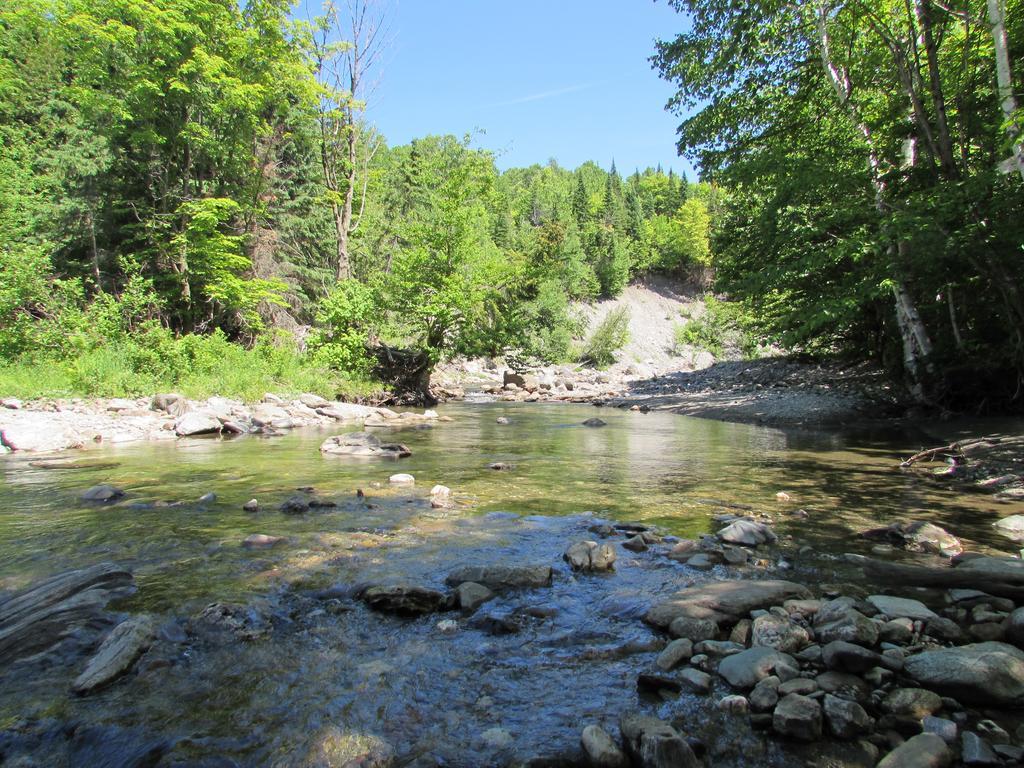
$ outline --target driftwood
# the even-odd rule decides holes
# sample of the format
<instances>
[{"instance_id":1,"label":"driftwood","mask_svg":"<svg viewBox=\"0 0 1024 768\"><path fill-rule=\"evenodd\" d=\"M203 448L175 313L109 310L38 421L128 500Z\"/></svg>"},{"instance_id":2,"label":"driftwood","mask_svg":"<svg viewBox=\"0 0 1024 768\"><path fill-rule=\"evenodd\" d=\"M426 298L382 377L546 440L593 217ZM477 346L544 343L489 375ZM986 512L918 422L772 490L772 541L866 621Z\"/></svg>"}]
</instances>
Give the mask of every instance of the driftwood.
<instances>
[{"instance_id":1,"label":"driftwood","mask_svg":"<svg viewBox=\"0 0 1024 768\"><path fill-rule=\"evenodd\" d=\"M61 638L70 627L81 624L97 616L112 598L132 593L134 587L132 574L113 564L105 563L86 568L63 573L40 582L0 603L0 666L50 646Z\"/></svg>"},{"instance_id":2,"label":"driftwood","mask_svg":"<svg viewBox=\"0 0 1024 768\"><path fill-rule=\"evenodd\" d=\"M867 576L888 583L949 589L953 588L976 589L992 595L1024 601L1024 567L1014 567L1013 563L1024 565L1023 561L1001 560L993 558L981 558L972 566L968 560L958 567L928 567L900 564L878 560L855 554L848 553L843 557L846 561L863 568Z\"/></svg>"},{"instance_id":3,"label":"driftwood","mask_svg":"<svg viewBox=\"0 0 1024 768\"><path fill-rule=\"evenodd\" d=\"M953 458L962 460L973 449L995 445L1001 442L1001 438L976 438L967 440L957 441L950 444L921 451L902 462L900 467L909 467L918 462L934 460L936 456L944 454Z\"/></svg>"}]
</instances>

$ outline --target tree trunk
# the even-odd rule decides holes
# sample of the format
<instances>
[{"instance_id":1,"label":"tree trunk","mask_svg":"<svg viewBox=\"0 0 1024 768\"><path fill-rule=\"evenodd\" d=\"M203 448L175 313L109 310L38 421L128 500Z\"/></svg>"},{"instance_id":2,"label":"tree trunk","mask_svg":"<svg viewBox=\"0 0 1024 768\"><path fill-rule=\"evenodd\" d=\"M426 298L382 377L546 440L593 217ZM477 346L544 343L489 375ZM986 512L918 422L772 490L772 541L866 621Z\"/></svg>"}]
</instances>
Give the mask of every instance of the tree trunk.
<instances>
[{"instance_id":1,"label":"tree trunk","mask_svg":"<svg viewBox=\"0 0 1024 768\"><path fill-rule=\"evenodd\" d=\"M933 33L930 0L916 0L915 5L916 14L920 25L929 76L929 83L936 123L936 144L943 173L948 178L957 178L960 173L954 156L952 139L949 131L945 99L942 87L936 44Z\"/></svg>"},{"instance_id":2,"label":"tree trunk","mask_svg":"<svg viewBox=\"0 0 1024 768\"><path fill-rule=\"evenodd\" d=\"M1007 129L1012 146L1012 155L1007 173L1015 169L1024 181L1024 143L1021 139L1021 127L1016 118L1017 103L1014 95L1005 24L1005 9L1002 0L987 0L987 8L994 48L998 91L1005 120L1007 121Z\"/></svg>"}]
</instances>

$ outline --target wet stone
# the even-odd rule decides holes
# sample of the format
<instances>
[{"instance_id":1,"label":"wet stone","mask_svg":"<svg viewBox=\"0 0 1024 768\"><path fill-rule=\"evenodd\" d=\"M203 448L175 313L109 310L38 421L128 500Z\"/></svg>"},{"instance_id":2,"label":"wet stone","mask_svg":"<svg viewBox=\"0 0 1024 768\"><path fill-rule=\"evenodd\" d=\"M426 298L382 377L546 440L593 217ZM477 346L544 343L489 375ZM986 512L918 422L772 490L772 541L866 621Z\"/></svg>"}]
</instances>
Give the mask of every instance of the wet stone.
<instances>
[{"instance_id":1,"label":"wet stone","mask_svg":"<svg viewBox=\"0 0 1024 768\"><path fill-rule=\"evenodd\" d=\"M988 743L977 734L966 730L961 736L961 758L964 765L971 766L982 766L1001 765L1001 760Z\"/></svg>"},{"instance_id":2,"label":"wet stone","mask_svg":"<svg viewBox=\"0 0 1024 768\"><path fill-rule=\"evenodd\" d=\"M446 607L447 599L443 593L426 587L404 584L370 586L362 592L361 598L371 609L406 616L422 615L442 610Z\"/></svg>"},{"instance_id":3,"label":"wet stone","mask_svg":"<svg viewBox=\"0 0 1024 768\"><path fill-rule=\"evenodd\" d=\"M825 695L823 705L825 717L830 732L836 737L842 739L855 739L869 732L872 724L872 720L861 706L855 702L830 695Z\"/></svg>"},{"instance_id":4,"label":"wet stone","mask_svg":"<svg viewBox=\"0 0 1024 768\"><path fill-rule=\"evenodd\" d=\"M583 729L581 737L581 746L586 756L588 765L592 768L629 768L629 761L624 753L605 730L595 725L590 725Z\"/></svg>"},{"instance_id":5,"label":"wet stone","mask_svg":"<svg viewBox=\"0 0 1024 768\"><path fill-rule=\"evenodd\" d=\"M491 590L480 584L473 582L465 582L456 587L456 593L459 607L466 611L474 611L480 606L492 598L494 594Z\"/></svg>"},{"instance_id":6,"label":"wet stone","mask_svg":"<svg viewBox=\"0 0 1024 768\"><path fill-rule=\"evenodd\" d=\"M699 694L706 694L710 692L713 684L713 678L708 674L699 670L691 668L686 668L679 673L678 678L683 687Z\"/></svg>"},{"instance_id":7,"label":"wet stone","mask_svg":"<svg viewBox=\"0 0 1024 768\"><path fill-rule=\"evenodd\" d=\"M656 661L656 665L661 669L667 671L672 669L682 663L689 661L693 654L693 644L689 639L682 638L671 641L659 655Z\"/></svg>"},{"instance_id":8,"label":"wet stone","mask_svg":"<svg viewBox=\"0 0 1024 768\"><path fill-rule=\"evenodd\" d=\"M876 768L946 768L952 761L952 754L942 739L934 734L924 733L912 737L885 756L878 764Z\"/></svg>"},{"instance_id":9,"label":"wet stone","mask_svg":"<svg viewBox=\"0 0 1024 768\"><path fill-rule=\"evenodd\" d=\"M582 541L571 544L562 557L574 571L590 572L607 571L613 568L616 558L615 551L610 545L602 544L592 541Z\"/></svg>"},{"instance_id":10,"label":"wet stone","mask_svg":"<svg viewBox=\"0 0 1024 768\"><path fill-rule=\"evenodd\" d=\"M812 741L820 738L822 731L822 716L821 707L816 700L796 694L791 694L781 700L776 707L773 716L773 729L781 735L805 741Z\"/></svg>"},{"instance_id":11,"label":"wet stone","mask_svg":"<svg viewBox=\"0 0 1024 768\"><path fill-rule=\"evenodd\" d=\"M101 484L90 488L83 492L80 497L81 500L91 502L108 502L121 498L126 494L123 490L114 486L106 484Z\"/></svg>"},{"instance_id":12,"label":"wet stone","mask_svg":"<svg viewBox=\"0 0 1024 768\"><path fill-rule=\"evenodd\" d=\"M155 630L152 620L147 616L137 616L128 619L117 625L104 640L95 654L89 661L83 671L73 683L72 690L79 694L85 694L107 685L130 670L137 660L152 642Z\"/></svg>"}]
</instances>

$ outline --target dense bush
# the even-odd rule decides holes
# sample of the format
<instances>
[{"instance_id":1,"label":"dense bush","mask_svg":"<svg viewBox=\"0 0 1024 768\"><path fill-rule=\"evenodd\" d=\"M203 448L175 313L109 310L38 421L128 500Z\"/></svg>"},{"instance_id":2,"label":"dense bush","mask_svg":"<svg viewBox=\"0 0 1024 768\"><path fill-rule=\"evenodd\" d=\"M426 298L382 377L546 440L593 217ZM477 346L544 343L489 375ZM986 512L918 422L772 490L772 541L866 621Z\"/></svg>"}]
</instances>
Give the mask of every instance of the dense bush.
<instances>
[{"instance_id":1,"label":"dense bush","mask_svg":"<svg viewBox=\"0 0 1024 768\"><path fill-rule=\"evenodd\" d=\"M686 345L710 352L716 358L739 356L745 358L757 357L759 347L757 339L749 329L750 322L742 306L738 303L722 301L709 294L704 299L705 308L703 314L675 328L675 342L677 350Z\"/></svg>"},{"instance_id":2,"label":"dense bush","mask_svg":"<svg viewBox=\"0 0 1024 768\"><path fill-rule=\"evenodd\" d=\"M601 321L584 343L578 355L579 362L601 368L607 367L615 362L614 353L623 347L629 340L629 332L628 328L630 317L629 309L625 307L617 307L609 312L607 316Z\"/></svg>"}]
</instances>

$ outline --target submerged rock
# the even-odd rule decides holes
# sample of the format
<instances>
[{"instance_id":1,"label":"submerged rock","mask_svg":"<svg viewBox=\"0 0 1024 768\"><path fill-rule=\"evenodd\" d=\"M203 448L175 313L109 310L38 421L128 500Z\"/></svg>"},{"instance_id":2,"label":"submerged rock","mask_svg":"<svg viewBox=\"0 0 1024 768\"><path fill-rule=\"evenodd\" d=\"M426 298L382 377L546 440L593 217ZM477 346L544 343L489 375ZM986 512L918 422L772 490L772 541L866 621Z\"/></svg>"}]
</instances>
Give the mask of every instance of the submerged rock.
<instances>
[{"instance_id":1,"label":"submerged rock","mask_svg":"<svg viewBox=\"0 0 1024 768\"><path fill-rule=\"evenodd\" d=\"M370 586L361 593L362 600L370 607L379 611L406 616L422 615L443 610L447 605L447 598L443 593L429 588L405 584Z\"/></svg>"},{"instance_id":2,"label":"submerged rock","mask_svg":"<svg viewBox=\"0 0 1024 768\"><path fill-rule=\"evenodd\" d=\"M582 422L582 425L589 427L602 427L607 425L607 423L601 419L596 417L592 417Z\"/></svg>"},{"instance_id":3,"label":"submerged rock","mask_svg":"<svg viewBox=\"0 0 1024 768\"><path fill-rule=\"evenodd\" d=\"M552 577L552 570L550 566L540 565L524 565L518 566L490 565L488 566L467 566L456 569L447 576L446 583L450 586L457 586L465 582L474 582L496 590L511 588L536 588L550 585Z\"/></svg>"},{"instance_id":4,"label":"submerged rock","mask_svg":"<svg viewBox=\"0 0 1024 768\"><path fill-rule=\"evenodd\" d=\"M218 602L208 605L192 618L189 623L192 631L215 642L225 642L237 640L251 641L263 635L269 630L265 617L253 606Z\"/></svg>"},{"instance_id":5,"label":"submerged rock","mask_svg":"<svg viewBox=\"0 0 1024 768\"><path fill-rule=\"evenodd\" d=\"M384 444L374 435L366 431L347 433L329 438L321 444L320 449L322 454L359 457L396 459L411 456L411 451L405 446L401 444Z\"/></svg>"},{"instance_id":6,"label":"submerged rock","mask_svg":"<svg viewBox=\"0 0 1024 768\"><path fill-rule=\"evenodd\" d=\"M242 542L242 546L247 549L264 549L271 548L286 541L285 537L254 533L246 537Z\"/></svg>"},{"instance_id":7,"label":"submerged rock","mask_svg":"<svg viewBox=\"0 0 1024 768\"><path fill-rule=\"evenodd\" d=\"M154 626L150 617L142 615L130 618L117 625L104 640L95 654L72 685L72 691L79 694L85 694L105 686L130 670L140 656L149 648L154 636Z\"/></svg>"},{"instance_id":8,"label":"submerged rock","mask_svg":"<svg viewBox=\"0 0 1024 768\"><path fill-rule=\"evenodd\" d=\"M395 763L395 751L391 744L374 735L357 732L351 729L329 726L314 736L313 741L304 759L296 764L302 768L391 768Z\"/></svg>"},{"instance_id":9,"label":"submerged rock","mask_svg":"<svg viewBox=\"0 0 1024 768\"><path fill-rule=\"evenodd\" d=\"M626 712L620 718L620 729L626 749L634 764L646 768L698 768L699 763L689 744L677 730L667 723L654 717L646 716L633 712Z\"/></svg>"},{"instance_id":10,"label":"submerged rock","mask_svg":"<svg viewBox=\"0 0 1024 768\"><path fill-rule=\"evenodd\" d=\"M102 484L89 488L80 495L80 499L84 501L95 502L107 502L121 498L126 494L123 490L112 485L106 484Z\"/></svg>"}]
</instances>

